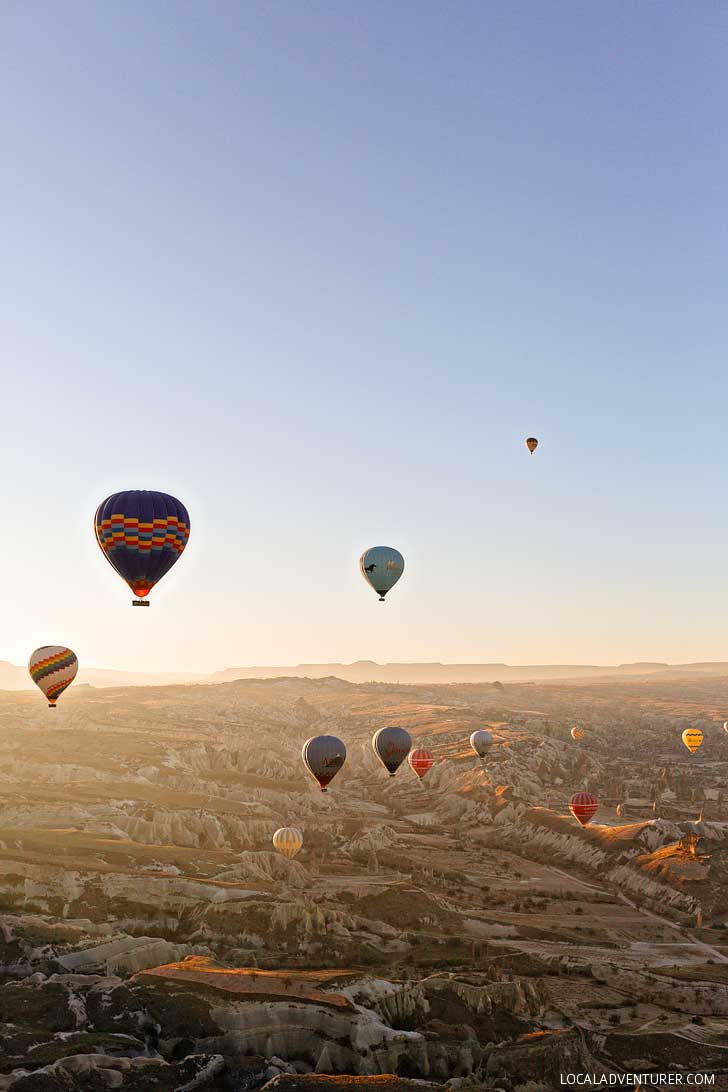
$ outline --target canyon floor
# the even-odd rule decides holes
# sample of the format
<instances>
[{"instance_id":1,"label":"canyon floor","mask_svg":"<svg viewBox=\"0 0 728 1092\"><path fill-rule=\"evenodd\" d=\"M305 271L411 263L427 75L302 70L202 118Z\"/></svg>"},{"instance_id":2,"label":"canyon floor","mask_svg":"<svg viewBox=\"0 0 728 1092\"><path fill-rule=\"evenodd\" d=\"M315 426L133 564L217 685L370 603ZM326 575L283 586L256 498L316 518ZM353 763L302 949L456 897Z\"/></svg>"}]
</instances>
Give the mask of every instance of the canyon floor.
<instances>
[{"instance_id":1,"label":"canyon floor","mask_svg":"<svg viewBox=\"0 0 728 1092\"><path fill-rule=\"evenodd\" d=\"M116 1088L126 1090L358 1089L391 1092L434 1087L551 1091L566 1074L713 1073L715 1089L728 1088L728 742L721 726L728 713L728 677L705 675L418 687L297 678L116 689L72 686L52 713L35 692L0 692L0 1091L29 1092ZM371 752L371 735L384 724L401 725L436 755L436 765L420 783L405 764L391 780ZM323 732L347 742L348 762L324 796L300 763L303 740ZM293 862L273 852L270 836L285 824L301 828L305 847ZM569 796L584 788L601 803L592 825L582 829L567 811ZM472 730L488 726L496 740L484 763L468 747ZM679 740L683 727L702 727L706 742L691 756ZM582 745L569 737L574 723L587 731Z\"/></svg>"}]
</instances>

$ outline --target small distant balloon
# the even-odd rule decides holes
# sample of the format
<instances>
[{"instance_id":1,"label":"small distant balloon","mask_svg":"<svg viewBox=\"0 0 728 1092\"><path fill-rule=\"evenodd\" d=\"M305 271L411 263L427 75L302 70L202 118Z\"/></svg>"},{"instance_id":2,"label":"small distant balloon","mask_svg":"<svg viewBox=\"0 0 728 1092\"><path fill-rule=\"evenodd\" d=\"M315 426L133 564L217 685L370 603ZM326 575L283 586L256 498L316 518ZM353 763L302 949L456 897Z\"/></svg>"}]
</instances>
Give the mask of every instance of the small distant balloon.
<instances>
[{"instance_id":1,"label":"small distant balloon","mask_svg":"<svg viewBox=\"0 0 728 1092\"><path fill-rule=\"evenodd\" d=\"M534 437L530 437L526 439L525 443L530 453L533 454L538 446L539 440Z\"/></svg>"},{"instance_id":2,"label":"small distant balloon","mask_svg":"<svg viewBox=\"0 0 728 1092\"><path fill-rule=\"evenodd\" d=\"M300 829L291 827L279 828L274 834L272 840L274 848L280 853L291 860L298 854L303 844L303 835Z\"/></svg>"},{"instance_id":3,"label":"small distant balloon","mask_svg":"<svg viewBox=\"0 0 728 1092\"><path fill-rule=\"evenodd\" d=\"M687 728L682 733L682 740L687 749L693 754L699 749L703 742L704 738L702 730L693 728Z\"/></svg>"},{"instance_id":4,"label":"small distant balloon","mask_svg":"<svg viewBox=\"0 0 728 1092\"><path fill-rule=\"evenodd\" d=\"M398 727L383 727L374 734L372 744L374 751L382 764L393 778L398 768L407 757L411 748L411 737L405 729Z\"/></svg>"},{"instance_id":5,"label":"small distant balloon","mask_svg":"<svg viewBox=\"0 0 728 1092\"><path fill-rule=\"evenodd\" d=\"M590 822L597 810L598 806L598 802L595 796L588 792L582 791L574 794L569 803L569 809L572 814L583 827Z\"/></svg>"},{"instance_id":6,"label":"small distant balloon","mask_svg":"<svg viewBox=\"0 0 728 1092\"><path fill-rule=\"evenodd\" d=\"M65 646L41 646L32 653L29 660L28 668L32 679L46 697L50 708L55 708L57 700L74 679L78 670L78 661L74 652Z\"/></svg>"},{"instance_id":7,"label":"small distant balloon","mask_svg":"<svg viewBox=\"0 0 728 1092\"><path fill-rule=\"evenodd\" d=\"M478 757L484 759L493 743L494 736L488 731L484 729L480 729L473 732L470 737L470 745Z\"/></svg>"},{"instance_id":8,"label":"small distant balloon","mask_svg":"<svg viewBox=\"0 0 728 1092\"><path fill-rule=\"evenodd\" d=\"M111 495L98 506L94 522L97 542L105 557L134 593L133 605L148 606L149 602L145 597L172 567L185 549L190 534L190 517L184 505L173 496L154 490L128 490Z\"/></svg>"},{"instance_id":9,"label":"small distant balloon","mask_svg":"<svg viewBox=\"0 0 728 1092\"><path fill-rule=\"evenodd\" d=\"M724 732L728 733L728 721L726 721L725 723L724 721L723 728Z\"/></svg>"},{"instance_id":10,"label":"small distant balloon","mask_svg":"<svg viewBox=\"0 0 728 1092\"><path fill-rule=\"evenodd\" d=\"M408 761L411 768L420 780L427 774L434 764L434 757L432 752L427 749L419 748L410 752L408 756Z\"/></svg>"},{"instance_id":11,"label":"small distant balloon","mask_svg":"<svg viewBox=\"0 0 728 1092\"><path fill-rule=\"evenodd\" d=\"M364 551L359 560L360 570L365 579L379 596L379 601L384 601L386 595L399 580L404 570L404 558L396 549L386 546L375 546Z\"/></svg>"},{"instance_id":12,"label":"small distant balloon","mask_svg":"<svg viewBox=\"0 0 728 1092\"><path fill-rule=\"evenodd\" d=\"M575 726L571 728L571 736L574 741L579 742L584 739L586 734L584 730L579 727Z\"/></svg>"},{"instance_id":13,"label":"small distant balloon","mask_svg":"<svg viewBox=\"0 0 728 1092\"><path fill-rule=\"evenodd\" d=\"M309 738L304 744L302 750L302 759L309 772L319 785L322 792L326 792L328 785L342 767L346 759L346 746L338 737L327 735L323 735Z\"/></svg>"}]
</instances>

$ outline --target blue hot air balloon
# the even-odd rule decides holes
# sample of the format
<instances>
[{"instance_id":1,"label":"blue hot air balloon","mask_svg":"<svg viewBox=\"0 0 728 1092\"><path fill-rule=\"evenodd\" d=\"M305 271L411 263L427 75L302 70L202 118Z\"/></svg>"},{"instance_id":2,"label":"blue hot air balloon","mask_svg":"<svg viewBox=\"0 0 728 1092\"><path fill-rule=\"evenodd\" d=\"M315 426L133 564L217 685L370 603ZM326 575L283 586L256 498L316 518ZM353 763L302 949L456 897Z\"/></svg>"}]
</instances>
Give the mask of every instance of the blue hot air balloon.
<instances>
[{"instance_id":1,"label":"blue hot air balloon","mask_svg":"<svg viewBox=\"0 0 728 1092\"><path fill-rule=\"evenodd\" d=\"M392 778L401 764L407 757L411 748L411 737L405 729L398 727L383 727L376 732L372 740L372 746L377 756Z\"/></svg>"},{"instance_id":2,"label":"blue hot air balloon","mask_svg":"<svg viewBox=\"0 0 728 1092\"><path fill-rule=\"evenodd\" d=\"M327 735L312 737L305 742L302 749L302 759L308 770L318 783L322 792L326 792L328 785L344 764L346 757L346 746L338 737Z\"/></svg>"},{"instance_id":3,"label":"blue hot air balloon","mask_svg":"<svg viewBox=\"0 0 728 1092\"><path fill-rule=\"evenodd\" d=\"M133 601L134 605L149 606L148 600L144 598L176 562L186 546L190 530L190 519L187 510L179 500L165 493L152 490L130 490L113 494L100 504L95 515L95 531L99 546L109 562L129 586L137 598Z\"/></svg>"},{"instance_id":4,"label":"blue hot air balloon","mask_svg":"<svg viewBox=\"0 0 728 1092\"><path fill-rule=\"evenodd\" d=\"M360 558L359 564L363 576L379 596L380 601L384 601L385 596L400 578L404 569L404 558L395 548L384 546L375 546L364 551Z\"/></svg>"}]
</instances>

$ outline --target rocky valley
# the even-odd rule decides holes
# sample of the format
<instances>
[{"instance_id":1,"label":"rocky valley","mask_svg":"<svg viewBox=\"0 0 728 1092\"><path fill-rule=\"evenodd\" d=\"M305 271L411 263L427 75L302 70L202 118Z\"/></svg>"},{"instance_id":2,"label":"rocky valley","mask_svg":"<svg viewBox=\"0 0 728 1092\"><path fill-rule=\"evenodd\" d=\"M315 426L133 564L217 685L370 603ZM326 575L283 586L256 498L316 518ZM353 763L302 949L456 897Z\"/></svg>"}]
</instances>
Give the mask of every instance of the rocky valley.
<instances>
[{"instance_id":1,"label":"rocky valley","mask_svg":"<svg viewBox=\"0 0 728 1092\"><path fill-rule=\"evenodd\" d=\"M552 1090L566 1073L714 1073L714 1088L728 1088L728 737L721 727L728 708L728 676L663 674L566 680L414 686L307 678L246 679L215 684L117 688L72 687L52 713L36 692L0 692L0 1091L49 1092L78 1089L166 1090L380 1088L385 1092L445 1085L452 1089ZM435 765L421 782L405 764L391 780L372 753L371 736L382 725L400 725L435 755ZM300 762L306 738L328 732L346 741L348 760L325 796ZM597 795L600 806L590 826L581 828L567 811L569 797L581 789ZM273 851L272 834L281 825L302 829L305 845L294 861ZM496 740L482 763L468 746L470 732L485 726ZM701 727L706 742L691 755L679 739L684 727ZM587 733L580 744L569 736L574 723Z\"/></svg>"}]
</instances>

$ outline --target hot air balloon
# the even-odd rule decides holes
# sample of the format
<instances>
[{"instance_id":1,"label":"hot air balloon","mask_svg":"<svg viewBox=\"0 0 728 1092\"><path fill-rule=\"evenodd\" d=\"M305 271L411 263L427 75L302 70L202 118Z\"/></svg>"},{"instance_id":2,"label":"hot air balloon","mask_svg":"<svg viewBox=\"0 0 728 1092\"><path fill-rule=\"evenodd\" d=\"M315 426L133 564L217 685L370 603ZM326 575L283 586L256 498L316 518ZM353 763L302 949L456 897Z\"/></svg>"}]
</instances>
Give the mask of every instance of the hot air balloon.
<instances>
[{"instance_id":1,"label":"hot air balloon","mask_svg":"<svg viewBox=\"0 0 728 1092\"><path fill-rule=\"evenodd\" d=\"M695 753L699 749L703 742L704 737L701 729L693 729L687 728L682 733L682 741L691 753Z\"/></svg>"},{"instance_id":2,"label":"hot air balloon","mask_svg":"<svg viewBox=\"0 0 728 1092\"><path fill-rule=\"evenodd\" d=\"M434 757L431 751L420 748L410 752L408 756L408 761L411 768L418 778L422 779L432 767L434 763Z\"/></svg>"},{"instance_id":3,"label":"hot air balloon","mask_svg":"<svg viewBox=\"0 0 728 1092\"><path fill-rule=\"evenodd\" d=\"M322 792L326 792L328 785L344 764L346 757L346 745L335 736L324 735L309 738L304 744L302 750L302 759L307 768L319 785Z\"/></svg>"},{"instance_id":4,"label":"hot air balloon","mask_svg":"<svg viewBox=\"0 0 728 1092\"><path fill-rule=\"evenodd\" d=\"M377 546L367 549L361 556L359 562L361 572L365 579L377 593L380 601L384 601L386 595L400 578L404 569L404 560L401 554L395 548L384 546Z\"/></svg>"},{"instance_id":5,"label":"hot air balloon","mask_svg":"<svg viewBox=\"0 0 728 1092\"><path fill-rule=\"evenodd\" d=\"M537 438L533 437L530 437L526 439L525 443L530 453L533 454L537 447L539 442Z\"/></svg>"},{"instance_id":6,"label":"hot air balloon","mask_svg":"<svg viewBox=\"0 0 728 1092\"><path fill-rule=\"evenodd\" d=\"M280 853L291 860L298 854L303 844L303 834L298 828L288 827L284 827L277 830L274 834L272 840L274 848Z\"/></svg>"},{"instance_id":7,"label":"hot air balloon","mask_svg":"<svg viewBox=\"0 0 728 1092\"><path fill-rule=\"evenodd\" d=\"M149 601L144 598L176 562L186 546L190 531L190 520L187 510L179 500L165 493L151 490L130 490L111 495L99 505L95 517L95 530L98 544L109 562L129 586L136 597L132 605L149 606Z\"/></svg>"},{"instance_id":8,"label":"hot air balloon","mask_svg":"<svg viewBox=\"0 0 728 1092\"><path fill-rule=\"evenodd\" d=\"M470 737L470 745L478 756L483 760L493 743L493 735L488 731L484 729L480 729L473 732Z\"/></svg>"},{"instance_id":9,"label":"hot air balloon","mask_svg":"<svg viewBox=\"0 0 728 1092\"><path fill-rule=\"evenodd\" d=\"M724 732L728 733L728 721L725 721L723 725Z\"/></svg>"},{"instance_id":10,"label":"hot air balloon","mask_svg":"<svg viewBox=\"0 0 728 1092\"><path fill-rule=\"evenodd\" d=\"M383 727L374 734L372 741L372 745L375 753L392 778L396 771L407 756L411 748L411 737L405 729L398 727Z\"/></svg>"},{"instance_id":11,"label":"hot air balloon","mask_svg":"<svg viewBox=\"0 0 728 1092\"><path fill-rule=\"evenodd\" d=\"M598 801L591 793L583 791L574 794L569 803L569 809L574 817L583 827L590 822L598 808Z\"/></svg>"},{"instance_id":12,"label":"hot air balloon","mask_svg":"<svg viewBox=\"0 0 728 1092\"><path fill-rule=\"evenodd\" d=\"M28 669L33 680L46 697L50 708L54 708L59 697L75 678L78 670L78 661L74 652L65 646L41 646L34 651L29 660Z\"/></svg>"},{"instance_id":13,"label":"hot air balloon","mask_svg":"<svg viewBox=\"0 0 728 1092\"><path fill-rule=\"evenodd\" d=\"M574 741L579 742L584 739L586 734L584 730L579 727L575 726L571 728L571 736Z\"/></svg>"}]
</instances>

